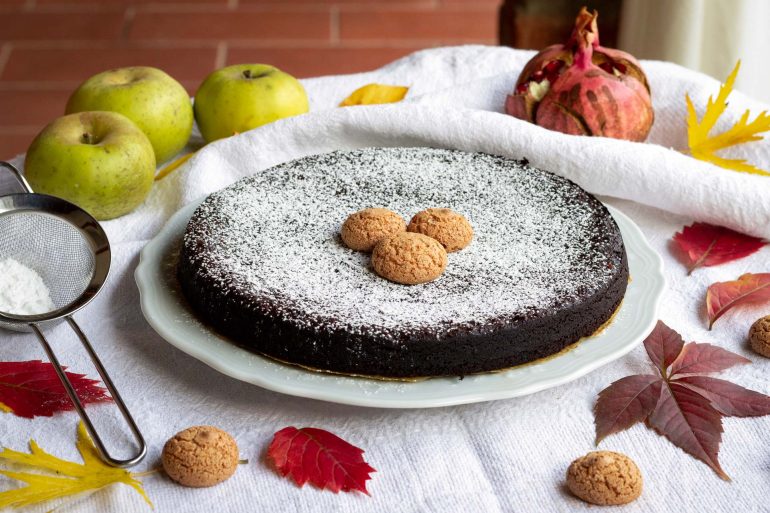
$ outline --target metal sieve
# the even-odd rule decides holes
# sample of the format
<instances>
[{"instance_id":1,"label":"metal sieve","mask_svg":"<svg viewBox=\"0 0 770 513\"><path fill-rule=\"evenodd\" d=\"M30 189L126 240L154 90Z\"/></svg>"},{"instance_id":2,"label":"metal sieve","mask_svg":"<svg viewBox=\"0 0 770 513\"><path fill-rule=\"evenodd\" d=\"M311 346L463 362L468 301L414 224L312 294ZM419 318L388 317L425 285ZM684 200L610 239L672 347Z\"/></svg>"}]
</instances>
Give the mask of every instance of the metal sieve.
<instances>
[{"instance_id":1,"label":"metal sieve","mask_svg":"<svg viewBox=\"0 0 770 513\"><path fill-rule=\"evenodd\" d=\"M6 162L0 162L0 166L11 171L26 193L0 196L0 261L11 258L37 272L49 290L54 307L51 311L35 315L21 315L0 311L0 327L12 330L34 332L55 369L66 391L103 459L112 466L125 467L138 463L146 454L146 443L138 427L89 341L72 316L94 298L105 282L109 271L111 254L108 238L99 223L82 209L60 198L34 193L18 169ZM137 453L129 459L116 459L109 454L49 343L42 332L43 325L66 321L83 345L112 397L130 428L138 445Z\"/></svg>"}]
</instances>

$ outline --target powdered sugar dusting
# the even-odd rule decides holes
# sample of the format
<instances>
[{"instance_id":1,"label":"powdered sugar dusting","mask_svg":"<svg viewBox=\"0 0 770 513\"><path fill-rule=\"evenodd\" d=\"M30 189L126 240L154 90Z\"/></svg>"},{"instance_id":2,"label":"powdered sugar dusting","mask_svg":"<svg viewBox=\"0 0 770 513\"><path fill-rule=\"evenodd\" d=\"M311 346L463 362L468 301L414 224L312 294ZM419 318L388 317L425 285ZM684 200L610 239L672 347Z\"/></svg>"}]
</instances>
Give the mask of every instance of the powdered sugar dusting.
<instances>
[{"instance_id":1,"label":"powdered sugar dusting","mask_svg":"<svg viewBox=\"0 0 770 513\"><path fill-rule=\"evenodd\" d=\"M617 226L600 203L569 181L519 162L489 155L428 148L373 148L307 157L255 174L209 197L194 213L183 240L195 268L244 301L268 303L271 315L282 316L318 329L339 329L394 336L417 329L446 331L455 327L482 326L491 321L511 322L572 303L578 295L599 291L609 284L622 255L611 249L618 236ZM371 270L369 255L347 249L339 239L339 229L348 215L365 207L388 207L408 219L418 211L431 207L449 207L465 215L475 229L471 246L451 254L445 273L435 282L413 286L398 285L380 278Z\"/></svg>"}]
</instances>

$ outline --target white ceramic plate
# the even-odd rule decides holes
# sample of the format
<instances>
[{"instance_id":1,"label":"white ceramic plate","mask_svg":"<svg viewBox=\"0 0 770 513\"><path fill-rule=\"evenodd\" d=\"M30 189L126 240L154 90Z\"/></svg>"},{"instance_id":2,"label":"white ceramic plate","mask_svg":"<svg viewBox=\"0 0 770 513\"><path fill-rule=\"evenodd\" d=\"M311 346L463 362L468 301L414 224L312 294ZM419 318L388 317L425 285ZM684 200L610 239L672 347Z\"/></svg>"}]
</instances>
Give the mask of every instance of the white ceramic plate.
<instances>
[{"instance_id":1,"label":"white ceramic plate","mask_svg":"<svg viewBox=\"0 0 770 513\"><path fill-rule=\"evenodd\" d=\"M310 371L277 362L242 349L198 320L181 294L176 277L176 265L181 237L191 216L199 202L194 202L176 213L156 237L144 247L135 276L140 291L142 312L150 325L169 343L228 376L285 394L360 406L394 408L415 408L436 407L508 398L529 394L572 381L626 354L641 342L652 329L658 317L657 312L664 286L661 259L649 245L640 230L629 218L612 207L608 207L620 228L627 250L631 279L623 303L611 323L597 335L584 339L572 349L552 358L500 372L468 376L461 380L457 378L436 378L415 382L380 381Z\"/></svg>"}]
</instances>

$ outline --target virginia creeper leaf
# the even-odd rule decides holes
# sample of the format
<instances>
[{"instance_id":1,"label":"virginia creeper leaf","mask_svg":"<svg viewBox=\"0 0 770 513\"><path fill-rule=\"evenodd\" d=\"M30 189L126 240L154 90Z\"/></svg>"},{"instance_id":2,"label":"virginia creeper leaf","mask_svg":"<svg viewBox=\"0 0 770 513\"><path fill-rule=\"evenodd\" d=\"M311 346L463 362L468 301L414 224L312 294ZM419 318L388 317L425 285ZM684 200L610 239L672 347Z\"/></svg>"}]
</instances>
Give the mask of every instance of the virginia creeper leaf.
<instances>
[{"instance_id":1,"label":"virginia creeper leaf","mask_svg":"<svg viewBox=\"0 0 770 513\"><path fill-rule=\"evenodd\" d=\"M0 362L0 405L5 406L4 410L25 418L32 418L36 416L51 416L56 412L72 410L73 406L51 363L35 360L18 362ZM79 397L84 404L103 402L111 400L105 389L99 386L98 381L87 378L82 374L66 373L77 392Z\"/></svg>"},{"instance_id":2,"label":"virginia creeper leaf","mask_svg":"<svg viewBox=\"0 0 770 513\"><path fill-rule=\"evenodd\" d=\"M723 430L720 413L710 404L709 400L696 392L682 385L670 382L667 386L662 387L660 397L655 409L648 418L649 425L659 433L686 452L710 466L722 479L729 480L728 476L722 469L718 461L718 452Z\"/></svg>"},{"instance_id":3,"label":"virginia creeper leaf","mask_svg":"<svg viewBox=\"0 0 770 513\"><path fill-rule=\"evenodd\" d=\"M709 400L714 407L723 415L741 417L762 416L770 414L770 397L722 379L706 376L687 376L676 379L676 382L685 385Z\"/></svg>"},{"instance_id":4,"label":"virginia creeper leaf","mask_svg":"<svg viewBox=\"0 0 770 513\"><path fill-rule=\"evenodd\" d=\"M770 301L770 273L763 273L755 274L747 273L740 276L737 280L725 282L717 282L708 287L706 299L708 317L710 330L716 320L729 310L742 304Z\"/></svg>"},{"instance_id":5,"label":"virginia creeper leaf","mask_svg":"<svg viewBox=\"0 0 770 513\"><path fill-rule=\"evenodd\" d=\"M698 222L685 227L674 235L673 239L684 253L687 259L688 275L695 269L701 266L713 266L745 257L759 250L767 243L761 239L740 233L727 228Z\"/></svg>"},{"instance_id":6,"label":"virginia creeper leaf","mask_svg":"<svg viewBox=\"0 0 770 513\"><path fill-rule=\"evenodd\" d=\"M659 320L654 329L643 342L648 355L653 364L664 374L666 368L671 365L680 353L684 344L681 335L667 326L666 324Z\"/></svg>"},{"instance_id":7,"label":"virginia creeper leaf","mask_svg":"<svg viewBox=\"0 0 770 513\"><path fill-rule=\"evenodd\" d=\"M268 456L273 462L279 473L283 476L289 475L301 487L308 481L319 488L326 488L334 492L355 490L368 494L365 483L370 477L370 473L375 471L362 457L364 451L329 432L321 429L308 427L298 429L292 426L277 431L268 449Z\"/></svg>"},{"instance_id":8,"label":"virginia creeper leaf","mask_svg":"<svg viewBox=\"0 0 770 513\"><path fill-rule=\"evenodd\" d=\"M671 366L670 373L672 377L676 374L710 373L723 371L735 365L751 363L752 362L748 359L714 345L705 343L689 343L684 346L680 354Z\"/></svg>"},{"instance_id":9,"label":"virginia creeper leaf","mask_svg":"<svg viewBox=\"0 0 770 513\"><path fill-rule=\"evenodd\" d=\"M404 86L394 86L374 83L370 83L357 89L353 92L344 100L340 104L341 107L349 106L394 103L401 101L407 94L409 88Z\"/></svg>"},{"instance_id":10,"label":"virginia creeper leaf","mask_svg":"<svg viewBox=\"0 0 770 513\"><path fill-rule=\"evenodd\" d=\"M594 410L598 444L605 436L622 430L642 420L681 449L708 464L722 479L729 479L718 462L718 453L722 431L721 416L744 417L770 415L770 397L727 381L698 374L721 371L737 364L750 363L746 358L710 344L696 343L684 344L680 335L660 321L644 342L648 355L657 368L654 374L632 375L615 382L599 393Z\"/></svg>"},{"instance_id":11,"label":"virginia creeper leaf","mask_svg":"<svg viewBox=\"0 0 770 513\"><path fill-rule=\"evenodd\" d=\"M0 470L1 475L26 483L27 486L0 492L0 508L12 507L16 508L40 503L55 499L72 496L97 490L116 483L123 483L131 487L139 493L148 505L153 506L135 475L126 470L108 465L99 458L98 453L82 422L78 424L77 437L77 448L83 458L83 463L72 462L55 457L41 449L34 440L30 440L30 454L19 452L6 448L0 453L0 463L29 467L31 472Z\"/></svg>"},{"instance_id":12,"label":"virginia creeper leaf","mask_svg":"<svg viewBox=\"0 0 770 513\"><path fill-rule=\"evenodd\" d=\"M626 429L632 425L645 419L653 410L657 404L661 389L662 379L654 375L631 375L616 381L600 393L595 408L596 440L597 444L606 436Z\"/></svg>"}]
</instances>

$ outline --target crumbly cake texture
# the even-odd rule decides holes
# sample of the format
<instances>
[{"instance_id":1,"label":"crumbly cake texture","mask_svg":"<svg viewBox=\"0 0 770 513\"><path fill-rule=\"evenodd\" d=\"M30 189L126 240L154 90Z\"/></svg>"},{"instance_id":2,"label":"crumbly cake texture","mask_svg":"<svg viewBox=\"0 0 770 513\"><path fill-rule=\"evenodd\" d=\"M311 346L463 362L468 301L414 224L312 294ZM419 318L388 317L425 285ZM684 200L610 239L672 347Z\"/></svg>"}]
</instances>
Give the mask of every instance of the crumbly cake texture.
<instances>
[{"instance_id":1,"label":"crumbly cake texture","mask_svg":"<svg viewBox=\"0 0 770 513\"><path fill-rule=\"evenodd\" d=\"M246 347L282 360L334 372L393 377L460 375L509 367L553 354L582 337L590 335L610 317L622 299L628 280L626 255L617 226L601 202L570 181L518 161L484 154L429 148L372 148L305 157L258 173L208 197L193 214L184 237L178 270L182 289L195 311L215 328ZM424 209L426 205L439 205L464 213L475 231L473 243L460 252L450 254L446 271L434 282L408 287L381 279L372 271L368 255L346 248L339 236L341 221L364 205L387 208L404 217Z\"/></svg>"}]
</instances>

